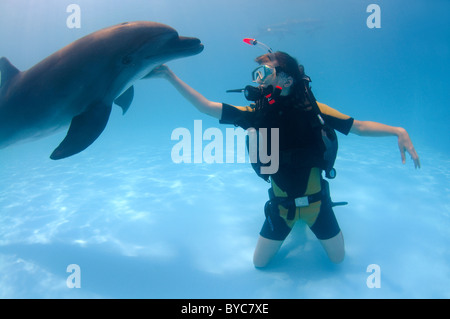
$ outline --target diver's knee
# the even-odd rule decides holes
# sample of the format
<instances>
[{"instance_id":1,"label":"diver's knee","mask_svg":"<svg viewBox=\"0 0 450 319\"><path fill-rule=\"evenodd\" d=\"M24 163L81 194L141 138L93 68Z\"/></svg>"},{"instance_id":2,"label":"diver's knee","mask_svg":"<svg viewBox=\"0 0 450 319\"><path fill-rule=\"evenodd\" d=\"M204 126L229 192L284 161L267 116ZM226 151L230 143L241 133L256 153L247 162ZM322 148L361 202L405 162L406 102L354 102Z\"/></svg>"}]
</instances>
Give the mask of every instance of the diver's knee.
<instances>
[{"instance_id":1,"label":"diver's knee","mask_svg":"<svg viewBox=\"0 0 450 319\"><path fill-rule=\"evenodd\" d=\"M341 252L329 255L328 256L331 262L333 262L335 264L339 264L343 262L345 258L345 252L344 250Z\"/></svg>"},{"instance_id":2,"label":"diver's knee","mask_svg":"<svg viewBox=\"0 0 450 319\"><path fill-rule=\"evenodd\" d=\"M331 262L332 262L335 264L339 264L343 262L345 258L345 250L344 246L340 246L342 247L336 248L330 251L329 249L327 252L327 254Z\"/></svg>"},{"instance_id":3,"label":"diver's knee","mask_svg":"<svg viewBox=\"0 0 450 319\"><path fill-rule=\"evenodd\" d=\"M271 260L263 260L260 258L256 258L258 257L253 256L253 266L256 268L263 269L261 268L266 268L270 261Z\"/></svg>"},{"instance_id":4,"label":"diver's knee","mask_svg":"<svg viewBox=\"0 0 450 319\"><path fill-rule=\"evenodd\" d=\"M261 269L265 268L268 264L268 262L264 262L256 261L254 259L253 264L256 269Z\"/></svg>"},{"instance_id":5,"label":"diver's knee","mask_svg":"<svg viewBox=\"0 0 450 319\"><path fill-rule=\"evenodd\" d=\"M320 241L326 252L328 257L333 263L338 264L342 262L344 260L345 256L345 247L342 232L339 232L336 236L329 239L323 240Z\"/></svg>"},{"instance_id":6,"label":"diver's knee","mask_svg":"<svg viewBox=\"0 0 450 319\"><path fill-rule=\"evenodd\" d=\"M253 257L253 264L255 268L259 269L264 268L269 264L270 260L271 259L261 257L260 255L255 252L254 256Z\"/></svg>"},{"instance_id":7,"label":"diver's knee","mask_svg":"<svg viewBox=\"0 0 450 319\"><path fill-rule=\"evenodd\" d=\"M279 240L274 240L259 236L256 248L255 249L253 257L253 263L256 268L263 268L267 266L276 254L283 242Z\"/></svg>"}]
</instances>

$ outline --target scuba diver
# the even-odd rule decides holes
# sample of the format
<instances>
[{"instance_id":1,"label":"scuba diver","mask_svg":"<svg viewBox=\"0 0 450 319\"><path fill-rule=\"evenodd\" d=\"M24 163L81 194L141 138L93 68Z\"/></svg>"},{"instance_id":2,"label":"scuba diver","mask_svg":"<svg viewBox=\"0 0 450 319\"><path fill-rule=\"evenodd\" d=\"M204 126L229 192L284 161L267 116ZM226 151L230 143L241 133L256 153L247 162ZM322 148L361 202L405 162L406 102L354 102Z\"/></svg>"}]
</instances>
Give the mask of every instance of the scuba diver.
<instances>
[{"instance_id":1,"label":"scuba diver","mask_svg":"<svg viewBox=\"0 0 450 319\"><path fill-rule=\"evenodd\" d=\"M266 218L261 230L254 253L253 262L256 268L266 267L273 258L290 232L296 221L303 220L319 240L331 261L337 264L344 260L345 252L343 235L335 216L332 207L338 203L333 203L330 198L328 183L322 176L323 170L329 178L334 177L332 166L337 148L333 152L332 159L327 159L325 155L330 147L325 141L325 136L332 143L334 130L346 135L350 133L362 136L397 136L403 165L405 161L405 152L409 153L416 168L420 168L420 162L406 129L369 121L359 121L315 100L309 87L309 79L304 73L303 67L299 65L296 59L283 52L270 52L255 58L259 66L253 73L253 80L259 87L247 87L245 91L247 99L254 101L253 105L243 107L210 101L179 78L164 64L154 70L152 76L166 79L191 103L201 112L218 119L221 124L233 124L244 129L279 128L279 167L276 173L266 176L257 171L264 163L256 163L252 166L258 174L266 180L270 180L269 199L264 208Z\"/></svg>"}]
</instances>

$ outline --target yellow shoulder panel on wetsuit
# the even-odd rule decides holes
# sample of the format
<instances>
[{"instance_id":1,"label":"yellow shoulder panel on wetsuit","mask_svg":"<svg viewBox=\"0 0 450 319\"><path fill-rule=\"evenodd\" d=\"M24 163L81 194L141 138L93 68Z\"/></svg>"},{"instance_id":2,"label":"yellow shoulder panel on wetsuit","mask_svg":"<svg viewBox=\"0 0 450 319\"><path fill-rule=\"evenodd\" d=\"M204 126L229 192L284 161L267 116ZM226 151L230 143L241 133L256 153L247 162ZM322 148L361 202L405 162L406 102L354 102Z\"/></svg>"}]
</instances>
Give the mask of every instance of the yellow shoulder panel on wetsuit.
<instances>
[{"instance_id":1,"label":"yellow shoulder panel on wetsuit","mask_svg":"<svg viewBox=\"0 0 450 319\"><path fill-rule=\"evenodd\" d=\"M325 104L318 102L317 103L318 105L320 110L322 113L327 115L332 116L339 119L343 119L345 120L350 118L350 116L348 116L332 108Z\"/></svg>"},{"instance_id":2,"label":"yellow shoulder panel on wetsuit","mask_svg":"<svg viewBox=\"0 0 450 319\"><path fill-rule=\"evenodd\" d=\"M255 109L249 106L232 106L235 107L237 109L242 110L240 111L254 112L255 110Z\"/></svg>"}]
</instances>

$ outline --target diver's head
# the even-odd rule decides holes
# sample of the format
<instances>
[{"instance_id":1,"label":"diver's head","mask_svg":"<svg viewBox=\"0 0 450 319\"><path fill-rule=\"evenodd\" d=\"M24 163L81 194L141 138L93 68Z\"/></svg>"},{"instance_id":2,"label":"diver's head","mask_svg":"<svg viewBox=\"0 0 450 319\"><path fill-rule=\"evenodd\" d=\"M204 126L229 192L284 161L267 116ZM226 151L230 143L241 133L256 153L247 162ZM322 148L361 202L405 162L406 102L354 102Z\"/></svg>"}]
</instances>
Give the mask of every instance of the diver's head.
<instances>
[{"instance_id":1,"label":"diver's head","mask_svg":"<svg viewBox=\"0 0 450 319\"><path fill-rule=\"evenodd\" d=\"M268 53L257 57L255 61L261 65L253 73L253 81L264 87L271 85L274 87L279 86L283 88L281 95L288 96L295 90L296 85L300 83L304 75L303 69L299 65L296 59L284 52L278 51L274 53Z\"/></svg>"}]
</instances>

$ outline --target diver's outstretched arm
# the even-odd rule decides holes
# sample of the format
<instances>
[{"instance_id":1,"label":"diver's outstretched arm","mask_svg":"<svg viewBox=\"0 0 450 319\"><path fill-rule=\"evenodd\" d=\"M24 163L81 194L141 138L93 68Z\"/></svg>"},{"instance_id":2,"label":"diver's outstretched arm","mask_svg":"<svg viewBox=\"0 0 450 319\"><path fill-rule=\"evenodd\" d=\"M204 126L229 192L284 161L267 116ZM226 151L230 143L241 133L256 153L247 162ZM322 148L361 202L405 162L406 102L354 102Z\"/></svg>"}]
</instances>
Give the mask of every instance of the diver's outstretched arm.
<instances>
[{"instance_id":1,"label":"diver's outstretched arm","mask_svg":"<svg viewBox=\"0 0 450 319\"><path fill-rule=\"evenodd\" d=\"M177 76L165 65L161 65L153 70L146 78L155 77L161 77L166 79L192 104L201 112L216 118L220 119L222 115L222 103L214 102L207 99L202 95L184 82Z\"/></svg>"},{"instance_id":2,"label":"diver's outstretched arm","mask_svg":"<svg viewBox=\"0 0 450 319\"><path fill-rule=\"evenodd\" d=\"M409 135L405 129L400 127L395 127L375 122L369 121L362 121L354 120L354 122L350 132L362 136L370 136L374 137L383 136L397 136L399 149L401 154L402 162L404 164L406 160L405 151L409 153L413 161L416 168L420 168L420 161L418 156L415 150Z\"/></svg>"}]
</instances>

